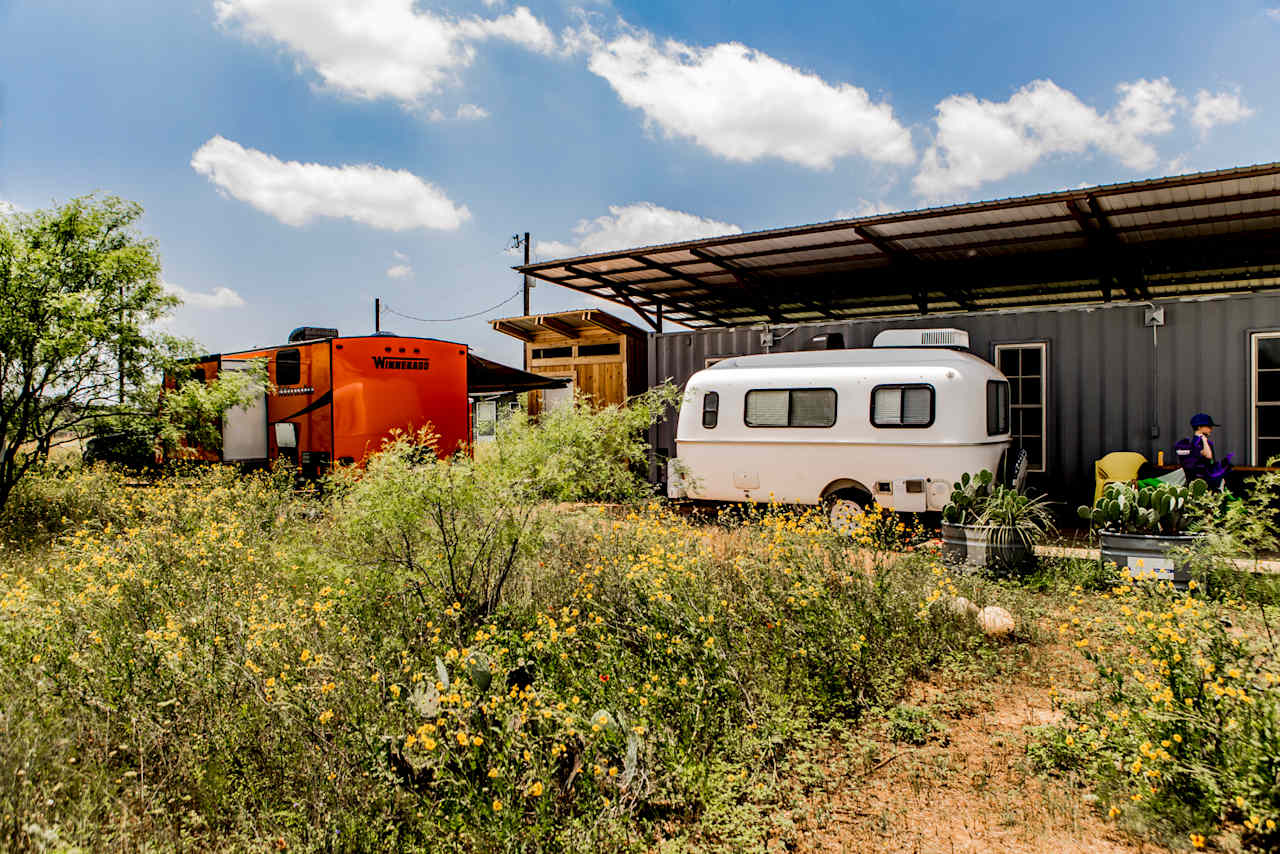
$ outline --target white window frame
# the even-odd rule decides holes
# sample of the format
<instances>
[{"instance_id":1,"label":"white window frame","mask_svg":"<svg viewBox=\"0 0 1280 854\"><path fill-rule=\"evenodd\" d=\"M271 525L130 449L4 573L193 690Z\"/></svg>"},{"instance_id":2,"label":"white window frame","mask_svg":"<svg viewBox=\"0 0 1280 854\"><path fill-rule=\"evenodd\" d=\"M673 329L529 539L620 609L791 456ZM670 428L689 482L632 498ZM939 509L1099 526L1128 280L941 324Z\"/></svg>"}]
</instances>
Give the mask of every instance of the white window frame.
<instances>
[{"instance_id":1,"label":"white window frame","mask_svg":"<svg viewBox=\"0 0 1280 854\"><path fill-rule=\"evenodd\" d=\"M1040 465L1027 467L1029 472L1044 473L1047 466L1048 389L1049 364L1048 359L1048 342L1009 342L994 345L994 363L999 371L1001 352L1008 350L1019 350L1038 349L1040 353L1040 404L1022 404L1013 402L1013 382L1010 383L1010 436L1015 444L1026 445L1021 441L1021 436L1012 432L1014 410L1039 409L1041 413L1040 448ZM1021 397L1021 384L1023 377L1018 375L1018 396ZM1021 427L1021 419L1017 421Z\"/></svg>"},{"instance_id":2,"label":"white window frame","mask_svg":"<svg viewBox=\"0 0 1280 854\"><path fill-rule=\"evenodd\" d=\"M1258 395L1258 382L1260 369L1258 363L1258 340L1280 338L1280 331L1257 331L1249 333L1250 411L1250 464L1254 466L1264 466L1266 461L1259 458L1258 446L1259 442L1258 411L1259 406Z\"/></svg>"}]
</instances>

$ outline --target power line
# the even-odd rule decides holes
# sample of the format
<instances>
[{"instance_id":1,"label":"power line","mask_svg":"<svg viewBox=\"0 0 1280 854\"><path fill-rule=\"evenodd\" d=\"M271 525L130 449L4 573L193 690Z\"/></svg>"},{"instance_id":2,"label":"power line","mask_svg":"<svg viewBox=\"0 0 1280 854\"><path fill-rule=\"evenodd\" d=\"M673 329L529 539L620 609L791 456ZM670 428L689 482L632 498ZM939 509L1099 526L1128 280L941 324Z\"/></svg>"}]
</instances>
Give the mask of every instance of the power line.
<instances>
[{"instance_id":1,"label":"power line","mask_svg":"<svg viewBox=\"0 0 1280 854\"><path fill-rule=\"evenodd\" d=\"M493 306L470 314L455 317L441 318L424 318L396 311L384 302L382 304L382 310L400 317L420 322L451 322L469 319L489 313L505 305L521 295L525 291L522 287L500 302Z\"/></svg>"}]
</instances>

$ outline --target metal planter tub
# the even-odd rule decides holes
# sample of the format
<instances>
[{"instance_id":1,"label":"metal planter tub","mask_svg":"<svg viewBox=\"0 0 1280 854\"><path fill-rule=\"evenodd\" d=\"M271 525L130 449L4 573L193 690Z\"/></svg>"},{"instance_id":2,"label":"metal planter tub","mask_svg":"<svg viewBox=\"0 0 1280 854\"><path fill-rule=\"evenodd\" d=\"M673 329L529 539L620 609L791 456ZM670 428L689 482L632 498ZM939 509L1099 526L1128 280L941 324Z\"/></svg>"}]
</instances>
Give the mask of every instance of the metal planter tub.
<instances>
[{"instance_id":1,"label":"metal planter tub","mask_svg":"<svg viewBox=\"0 0 1280 854\"><path fill-rule=\"evenodd\" d=\"M958 563L966 562L968 543L966 529L974 526L957 525L952 523L942 522L941 527L942 555L944 559Z\"/></svg>"},{"instance_id":2,"label":"metal planter tub","mask_svg":"<svg viewBox=\"0 0 1280 854\"><path fill-rule=\"evenodd\" d=\"M1172 550L1190 545L1198 538L1194 535L1160 535L1113 533L1104 531L1099 533L1101 562L1113 563L1124 573L1132 577L1144 576L1173 582L1177 587L1185 586L1190 579L1190 568L1171 554Z\"/></svg>"},{"instance_id":3,"label":"metal planter tub","mask_svg":"<svg viewBox=\"0 0 1280 854\"><path fill-rule=\"evenodd\" d=\"M994 526L960 525L944 523L942 527L943 551L944 556L973 567L998 567L1005 568L1022 566L1030 562L1033 554L1032 548L1018 541L1002 544L993 541Z\"/></svg>"}]
</instances>

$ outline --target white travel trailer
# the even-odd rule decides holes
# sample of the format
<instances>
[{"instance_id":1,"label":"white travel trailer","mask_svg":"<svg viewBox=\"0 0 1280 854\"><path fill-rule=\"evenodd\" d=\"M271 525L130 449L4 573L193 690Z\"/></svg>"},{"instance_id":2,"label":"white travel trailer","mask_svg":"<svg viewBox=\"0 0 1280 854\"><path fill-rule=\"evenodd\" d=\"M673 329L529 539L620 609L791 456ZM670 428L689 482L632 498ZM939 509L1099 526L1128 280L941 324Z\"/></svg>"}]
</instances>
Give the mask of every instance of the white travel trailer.
<instances>
[{"instance_id":1,"label":"white travel trailer","mask_svg":"<svg viewBox=\"0 0 1280 854\"><path fill-rule=\"evenodd\" d=\"M678 421L675 458L669 467L669 497L724 501L774 501L787 504L828 505L834 523L843 523L874 501L889 509L919 512L942 509L961 473L996 468L1010 441L1008 380L992 365L967 351L968 333L949 329L882 331L871 348L815 350L727 358L690 377Z\"/></svg>"}]
</instances>

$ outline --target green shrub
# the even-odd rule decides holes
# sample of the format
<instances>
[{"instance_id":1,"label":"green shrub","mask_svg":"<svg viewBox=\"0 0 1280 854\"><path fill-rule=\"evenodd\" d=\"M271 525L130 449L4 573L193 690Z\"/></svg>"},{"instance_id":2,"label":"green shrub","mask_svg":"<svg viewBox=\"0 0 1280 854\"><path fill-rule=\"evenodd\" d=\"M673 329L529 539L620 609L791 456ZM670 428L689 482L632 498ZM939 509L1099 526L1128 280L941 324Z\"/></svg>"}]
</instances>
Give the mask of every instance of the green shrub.
<instances>
[{"instance_id":1,"label":"green shrub","mask_svg":"<svg viewBox=\"0 0 1280 854\"><path fill-rule=\"evenodd\" d=\"M1079 754L1042 749L1046 764L1083 767L1110 815L1133 829L1170 842L1239 832L1246 847L1274 851L1280 840L1275 826L1280 817L1280 678L1274 645L1263 646L1233 628L1245 615L1245 606L1202 599L1193 580L1188 593L1174 592L1168 584L1147 585L1130 582L1118 586L1108 595L1115 605L1097 616L1060 627L1096 669L1096 682L1090 698L1070 705L1059 733L1041 742L1079 747Z\"/></svg>"},{"instance_id":2,"label":"green shrub","mask_svg":"<svg viewBox=\"0 0 1280 854\"><path fill-rule=\"evenodd\" d=\"M646 431L680 401L681 391L669 382L630 399L625 405L595 408L583 396L575 396L573 404L545 411L533 422L521 411L500 423L495 441L479 451L479 461L501 467L511 478L532 484L541 499L560 502L581 501L628 502L653 496L646 477L649 449Z\"/></svg>"},{"instance_id":3,"label":"green shrub","mask_svg":"<svg viewBox=\"0 0 1280 854\"><path fill-rule=\"evenodd\" d=\"M945 726L939 722L933 711L927 708L903 704L890 708L885 724L885 733L893 741L921 747L937 736L944 735L946 731Z\"/></svg>"},{"instance_id":4,"label":"green shrub","mask_svg":"<svg viewBox=\"0 0 1280 854\"><path fill-rule=\"evenodd\" d=\"M342 468L326 481L326 490L332 494L337 548L351 564L375 570L375 578L394 577L394 583L408 585L422 611L432 614L446 607L457 612L460 628L464 633L497 610L512 572L539 544L543 517L535 503L538 487L525 472L492 458L475 461L464 455L442 460L435 455L435 436L427 429L414 436L399 436L368 460L364 469Z\"/></svg>"},{"instance_id":5,"label":"green shrub","mask_svg":"<svg viewBox=\"0 0 1280 854\"><path fill-rule=\"evenodd\" d=\"M46 464L35 468L16 484L0 514L0 521L8 541L15 544L31 541L45 542L69 528L92 522L100 525L111 521L118 525L126 518L128 503L124 498L127 477L121 470L105 465L92 466Z\"/></svg>"},{"instance_id":6,"label":"green shrub","mask_svg":"<svg viewBox=\"0 0 1280 854\"><path fill-rule=\"evenodd\" d=\"M894 705L909 679L990 646L973 626L953 615L937 593L947 577L929 555L865 560L815 514L764 513L732 528L700 527L649 507L611 518L598 510L564 511L519 522L528 495L507 470L463 459L442 462L403 439L320 501L292 492L290 479L266 473L242 477L220 466L137 489L106 489L111 519L93 516L57 539L49 552L2 555L0 578L0 847L21 851L49 847L259 850L631 850L725 802L729 792L753 793L757 772L830 723ZM395 545L405 536L413 543L411 563ZM491 571L508 573L497 596Z\"/></svg>"}]
</instances>

